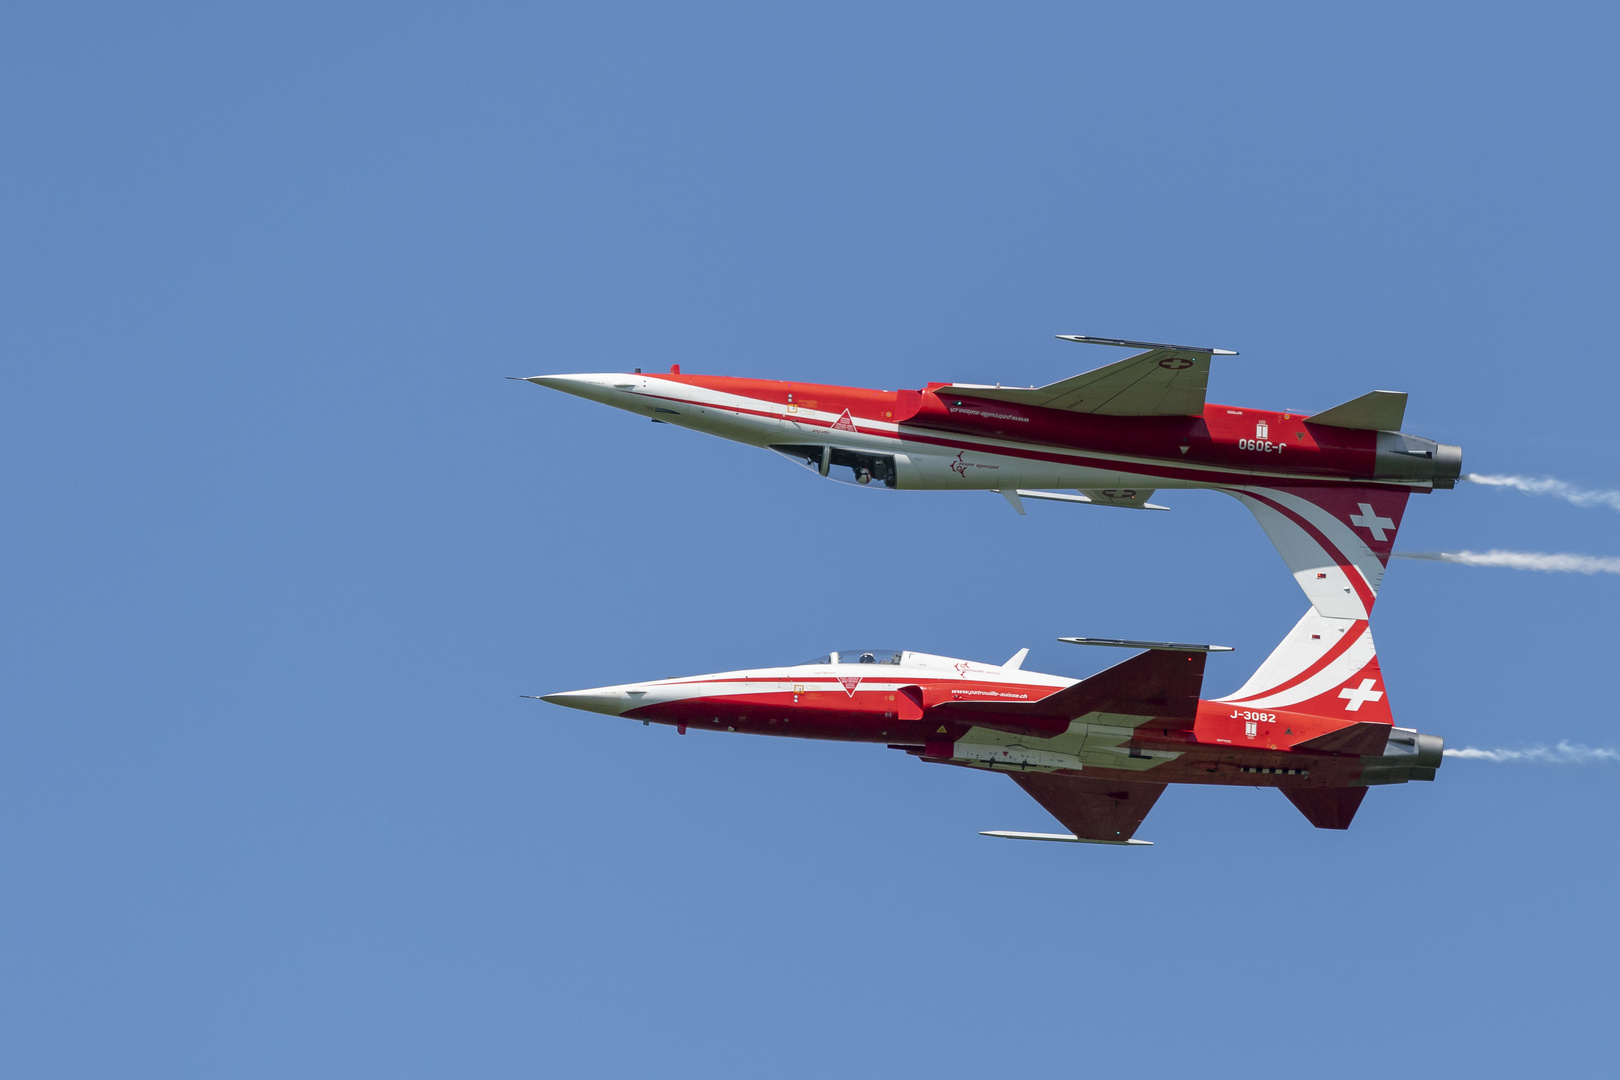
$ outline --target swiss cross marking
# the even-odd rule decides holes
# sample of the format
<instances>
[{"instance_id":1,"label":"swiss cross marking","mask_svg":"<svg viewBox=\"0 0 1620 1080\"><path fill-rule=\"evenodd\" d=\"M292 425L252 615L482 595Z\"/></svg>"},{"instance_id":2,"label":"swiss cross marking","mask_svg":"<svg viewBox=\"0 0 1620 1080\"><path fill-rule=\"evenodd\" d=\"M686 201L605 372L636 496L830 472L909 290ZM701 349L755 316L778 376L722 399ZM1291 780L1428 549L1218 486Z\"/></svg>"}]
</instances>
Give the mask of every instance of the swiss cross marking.
<instances>
[{"instance_id":1,"label":"swiss cross marking","mask_svg":"<svg viewBox=\"0 0 1620 1080\"><path fill-rule=\"evenodd\" d=\"M1358 688L1346 687L1340 690L1338 696L1347 700L1346 711L1357 712L1363 704L1369 701L1378 701L1384 696L1383 692L1372 689L1375 685L1375 680L1371 678L1364 678Z\"/></svg>"},{"instance_id":2,"label":"swiss cross marking","mask_svg":"<svg viewBox=\"0 0 1620 1080\"><path fill-rule=\"evenodd\" d=\"M1378 516L1371 505L1363 502L1359 504L1361 514L1349 516L1349 521L1352 525L1367 529L1377 541L1382 542L1387 539L1386 530L1392 530L1396 528L1394 521L1389 518Z\"/></svg>"}]
</instances>

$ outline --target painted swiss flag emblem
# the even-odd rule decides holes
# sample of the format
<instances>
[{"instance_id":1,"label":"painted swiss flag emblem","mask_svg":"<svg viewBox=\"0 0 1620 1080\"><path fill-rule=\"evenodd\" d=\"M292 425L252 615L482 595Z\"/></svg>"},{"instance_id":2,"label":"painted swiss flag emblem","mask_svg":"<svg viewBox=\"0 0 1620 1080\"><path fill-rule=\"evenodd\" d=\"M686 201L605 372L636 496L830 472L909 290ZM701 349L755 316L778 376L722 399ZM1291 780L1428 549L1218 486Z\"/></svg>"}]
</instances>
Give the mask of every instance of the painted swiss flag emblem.
<instances>
[{"instance_id":1,"label":"painted swiss flag emblem","mask_svg":"<svg viewBox=\"0 0 1620 1080\"><path fill-rule=\"evenodd\" d=\"M839 677L838 681L843 687L849 696L853 697L862 679L858 676L853 677Z\"/></svg>"}]
</instances>

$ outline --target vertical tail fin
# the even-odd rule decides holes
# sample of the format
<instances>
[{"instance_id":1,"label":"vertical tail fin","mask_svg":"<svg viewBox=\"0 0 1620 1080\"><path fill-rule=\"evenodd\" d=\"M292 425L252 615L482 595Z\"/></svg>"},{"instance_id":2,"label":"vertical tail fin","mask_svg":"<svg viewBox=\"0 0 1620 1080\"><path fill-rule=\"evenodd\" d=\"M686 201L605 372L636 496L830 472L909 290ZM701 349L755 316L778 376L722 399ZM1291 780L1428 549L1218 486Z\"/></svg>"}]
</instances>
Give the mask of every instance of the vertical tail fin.
<instances>
[{"instance_id":1,"label":"vertical tail fin","mask_svg":"<svg viewBox=\"0 0 1620 1080\"><path fill-rule=\"evenodd\" d=\"M1368 621L1364 619L1330 618L1314 607L1307 612L1248 681L1235 693L1216 700L1250 709L1283 709L1346 721L1394 724Z\"/></svg>"},{"instance_id":2,"label":"vertical tail fin","mask_svg":"<svg viewBox=\"0 0 1620 1080\"><path fill-rule=\"evenodd\" d=\"M1313 606L1239 690L1219 700L1244 709L1277 709L1338 722L1324 733L1297 744L1293 748L1361 760L1358 778L1332 786L1295 786L1282 788L1283 793L1317 829L1348 829L1370 783L1405 782L1412 774L1410 770L1368 769L1367 758L1385 758L1395 726L1368 621L1361 619L1327 617ZM1422 737L1412 732L1414 750ZM1425 763L1415 757L1409 763Z\"/></svg>"},{"instance_id":3,"label":"vertical tail fin","mask_svg":"<svg viewBox=\"0 0 1620 1080\"><path fill-rule=\"evenodd\" d=\"M1366 620L1375 601L1410 493L1403 489L1367 486L1338 487L1255 487L1226 489L1254 514L1318 613L1331 618Z\"/></svg>"}]
</instances>

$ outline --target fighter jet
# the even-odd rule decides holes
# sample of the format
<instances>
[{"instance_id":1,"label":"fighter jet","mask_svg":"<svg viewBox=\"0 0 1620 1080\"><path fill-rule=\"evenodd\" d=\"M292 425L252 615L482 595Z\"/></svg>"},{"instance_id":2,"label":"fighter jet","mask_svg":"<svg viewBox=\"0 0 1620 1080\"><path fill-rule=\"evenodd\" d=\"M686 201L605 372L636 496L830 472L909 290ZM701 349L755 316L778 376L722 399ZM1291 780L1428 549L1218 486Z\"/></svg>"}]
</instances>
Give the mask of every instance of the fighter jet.
<instances>
[{"instance_id":1,"label":"fighter jet","mask_svg":"<svg viewBox=\"0 0 1620 1080\"><path fill-rule=\"evenodd\" d=\"M1346 829L1371 786L1433 779L1442 761L1443 739L1394 725L1371 633L1365 621L1329 618L1311 609L1239 691L1213 700L1199 700L1207 655L1222 646L1082 638L1061 641L1144 650L1125 661L1080 681L1022 670L1027 648L999 666L910 651L840 650L799 665L667 679L551 694L541 700L572 708L693 730L884 744L928 762L1006 773L1070 832L986 831L994 837L1125 845L1146 844L1133 835L1169 783L1276 787L1319 829Z\"/></svg>"},{"instance_id":2,"label":"fighter jet","mask_svg":"<svg viewBox=\"0 0 1620 1080\"><path fill-rule=\"evenodd\" d=\"M681 373L677 364L668 374L618 373L535 376L525 380L672 424L771 450L826 477L845 472L855 483L899 489L976 489L1000 492L1021 515L1027 499L1143 510L1167 509L1148 500L1161 488L1212 488L1237 497L1255 514L1319 614L1364 620L1373 605L1410 493L1453 487L1461 473L1461 448L1401 432L1407 394L1378 390L1314 415L1207 404L1205 396L1211 357L1237 355L1231 351L1062 334L1063 341L1145 349L1116 363L1038 388L931 382L923 390L885 390Z\"/></svg>"}]
</instances>

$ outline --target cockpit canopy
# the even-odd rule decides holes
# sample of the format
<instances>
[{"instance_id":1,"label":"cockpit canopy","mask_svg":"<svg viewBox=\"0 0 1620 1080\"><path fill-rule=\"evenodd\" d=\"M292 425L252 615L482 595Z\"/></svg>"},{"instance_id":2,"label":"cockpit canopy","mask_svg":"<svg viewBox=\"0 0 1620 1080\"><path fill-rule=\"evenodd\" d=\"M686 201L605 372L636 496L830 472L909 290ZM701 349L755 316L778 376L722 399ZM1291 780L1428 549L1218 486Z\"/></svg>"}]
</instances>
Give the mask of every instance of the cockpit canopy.
<instances>
[{"instance_id":1,"label":"cockpit canopy","mask_svg":"<svg viewBox=\"0 0 1620 1080\"><path fill-rule=\"evenodd\" d=\"M837 651L804 662L803 666L819 666L841 664L878 664L900 666L904 652L895 650L871 649L850 649Z\"/></svg>"}]
</instances>

